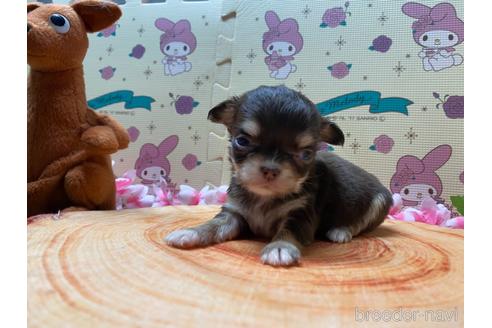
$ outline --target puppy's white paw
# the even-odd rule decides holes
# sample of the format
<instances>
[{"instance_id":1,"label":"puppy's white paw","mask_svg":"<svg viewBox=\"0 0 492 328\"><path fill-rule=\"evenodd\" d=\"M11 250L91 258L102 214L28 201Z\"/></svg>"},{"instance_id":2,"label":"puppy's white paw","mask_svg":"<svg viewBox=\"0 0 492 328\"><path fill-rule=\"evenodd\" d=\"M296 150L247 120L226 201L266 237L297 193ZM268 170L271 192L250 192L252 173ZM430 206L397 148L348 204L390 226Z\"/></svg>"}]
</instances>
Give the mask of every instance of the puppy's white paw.
<instances>
[{"instance_id":1,"label":"puppy's white paw","mask_svg":"<svg viewBox=\"0 0 492 328\"><path fill-rule=\"evenodd\" d=\"M274 266L288 266L293 265L298 263L300 259L300 252L298 248L294 245L288 242L280 241L269 243L262 251L261 254L261 259L262 263Z\"/></svg>"},{"instance_id":2,"label":"puppy's white paw","mask_svg":"<svg viewBox=\"0 0 492 328\"><path fill-rule=\"evenodd\" d=\"M179 248L190 248L195 247L200 245L200 237L197 231L190 229L183 229L181 230L177 230L169 234L165 239L165 241L168 245Z\"/></svg>"},{"instance_id":3,"label":"puppy's white paw","mask_svg":"<svg viewBox=\"0 0 492 328\"><path fill-rule=\"evenodd\" d=\"M350 242L352 239L352 235L350 231L347 227L341 227L337 228L331 229L326 233L326 236L330 241L338 243L343 243Z\"/></svg>"}]
</instances>

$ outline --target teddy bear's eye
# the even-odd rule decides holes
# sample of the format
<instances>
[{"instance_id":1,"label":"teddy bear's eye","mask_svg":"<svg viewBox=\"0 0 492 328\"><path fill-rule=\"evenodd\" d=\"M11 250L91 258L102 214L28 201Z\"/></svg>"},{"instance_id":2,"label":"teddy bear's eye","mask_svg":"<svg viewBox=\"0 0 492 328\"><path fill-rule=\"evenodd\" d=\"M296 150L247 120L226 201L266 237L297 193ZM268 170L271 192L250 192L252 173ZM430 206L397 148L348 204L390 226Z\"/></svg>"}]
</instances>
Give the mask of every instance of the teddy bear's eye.
<instances>
[{"instance_id":1,"label":"teddy bear's eye","mask_svg":"<svg viewBox=\"0 0 492 328\"><path fill-rule=\"evenodd\" d=\"M68 32L70 28L70 24L68 19L62 15L58 14L54 14L50 16L49 20L52 26L58 33L62 33L63 34Z\"/></svg>"}]
</instances>

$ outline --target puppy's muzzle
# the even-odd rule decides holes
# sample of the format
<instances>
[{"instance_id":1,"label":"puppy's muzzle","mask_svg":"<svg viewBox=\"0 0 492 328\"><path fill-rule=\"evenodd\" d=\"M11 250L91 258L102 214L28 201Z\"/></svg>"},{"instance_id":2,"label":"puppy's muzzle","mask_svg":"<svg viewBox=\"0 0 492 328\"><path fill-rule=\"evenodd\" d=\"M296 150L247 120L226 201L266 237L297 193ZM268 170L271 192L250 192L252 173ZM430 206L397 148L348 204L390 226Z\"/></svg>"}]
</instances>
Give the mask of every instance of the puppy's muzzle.
<instances>
[{"instance_id":1,"label":"puppy's muzzle","mask_svg":"<svg viewBox=\"0 0 492 328\"><path fill-rule=\"evenodd\" d=\"M280 169L276 166L270 165L264 165L260 167L260 170L262 174L264 179L269 182L275 180L280 173Z\"/></svg>"}]
</instances>

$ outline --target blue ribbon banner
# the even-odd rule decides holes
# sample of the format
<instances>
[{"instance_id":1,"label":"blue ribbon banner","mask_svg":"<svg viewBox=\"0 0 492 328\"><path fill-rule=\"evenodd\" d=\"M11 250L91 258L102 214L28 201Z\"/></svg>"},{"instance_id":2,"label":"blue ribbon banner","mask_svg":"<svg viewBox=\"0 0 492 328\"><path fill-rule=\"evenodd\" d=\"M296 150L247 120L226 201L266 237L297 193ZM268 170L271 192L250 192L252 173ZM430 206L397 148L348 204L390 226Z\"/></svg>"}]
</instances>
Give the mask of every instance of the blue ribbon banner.
<instances>
[{"instance_id":1,"label":"blue ribbon banner","mask_svg":"<svg viewBox=\"0 0 492 328\"><path fill-rule=\"evenodd\" d=\"M366 105L370 106L369 111L370 113L377 114L389 112L394 112L408 115L407 105L408 106L414 103L406 98L390 97L392 98L381 98L381 93L376 91L359 91L339 96L317 104L316 107L323 116L335 113L336 112L352 108Z\"/></svg>"},{"instance_id":2,"label":"blue ribbon banner","mask_svg":"<svg viewBox=\"0 0 492 328\"><path fill-rule=\"evenodd\" d=\"M147 96L134 96L134 92L129 90L118 90L100 96L92 99L88 101L88 106L95 110L99 109L103 107L117 103L124 102L124 108L126 109L143 108L151 111L151 103L156 100L152 98Z\"/></svg>"}]
</instances>

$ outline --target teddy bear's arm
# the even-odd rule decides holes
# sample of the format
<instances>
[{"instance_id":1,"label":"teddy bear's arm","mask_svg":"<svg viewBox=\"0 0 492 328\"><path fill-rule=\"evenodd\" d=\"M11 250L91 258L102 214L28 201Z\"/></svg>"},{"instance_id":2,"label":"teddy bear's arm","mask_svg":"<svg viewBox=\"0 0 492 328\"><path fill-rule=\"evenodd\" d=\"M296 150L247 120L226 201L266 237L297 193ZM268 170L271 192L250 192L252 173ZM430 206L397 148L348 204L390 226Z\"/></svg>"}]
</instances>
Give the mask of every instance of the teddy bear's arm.
<instances>
[{"instance_id":1,"label":"teddy bear's arm","mask_svg":"<svg viewBox=\"0 0 492 328\"><path fill-rule=\"evenodd\" d=\"M81 137L81 141L90 149L96 153L107 154L111 154L115 152L119 149L119 143L117 138L113 130L108 126L97 125L99 126L93 126L84 131Z\"/></svg>"},{"instance_id":2,"label":"teddy bear's arm","mask_svg":"<svg viewBox=\"0 0 492 328\"><path fill-rule=\"evenodd\" d=\"M109 116L96 113L91 109L89 109L89 122L93 124L90 125L103 126L109 128L113 133L116 140L118 144L117 149L124 149L128 147L129 141L129 136L127 132L120 123L119 124L116 120Z\"/></svg>"}]
</instances>

